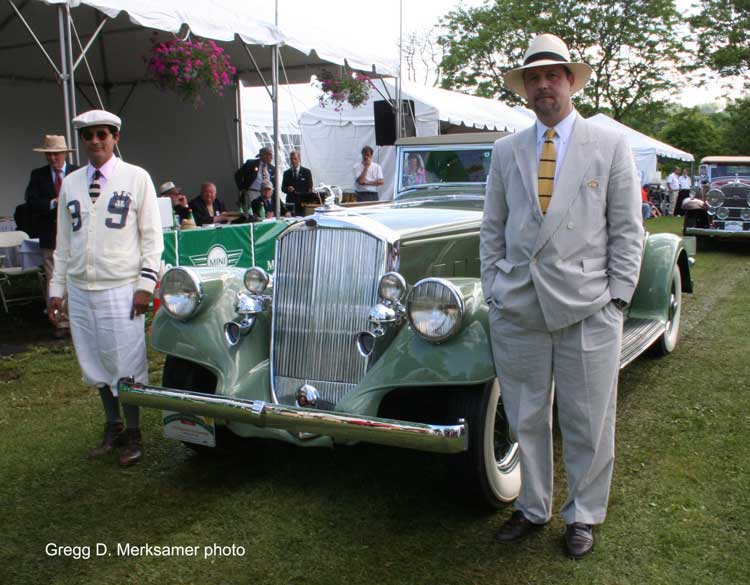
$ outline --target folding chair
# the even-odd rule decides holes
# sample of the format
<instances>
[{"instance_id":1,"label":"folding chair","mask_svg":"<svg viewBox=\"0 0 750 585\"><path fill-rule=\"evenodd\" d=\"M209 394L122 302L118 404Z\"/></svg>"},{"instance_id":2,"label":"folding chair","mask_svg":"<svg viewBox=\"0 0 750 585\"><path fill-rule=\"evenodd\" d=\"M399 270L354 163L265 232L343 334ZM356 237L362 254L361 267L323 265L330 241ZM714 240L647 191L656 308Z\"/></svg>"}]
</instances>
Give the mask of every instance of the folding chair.
<instances>
[{"instance_id":1,"label":"folding chair","mask_svg":"<svg viewBox=\"0 0 750 585\"><path fill-rule=\"evenodd\" d=\"M40 267L24 268L19 266L7 267L0 264L0 297L5 313L8 313L8 304L36 299L40 297L40 295L8 298L6 296L6 289L12 289L12 278L14 277L32 274L38 275L37 276L41 290L41 299L44 298L46 289L44 285L43 273ZM15 248L21 245L25 240L29 239L27 234L22 231L11 231L7 232L0 232L0 249L5 248Z\"/></svg>"}]
</instances>

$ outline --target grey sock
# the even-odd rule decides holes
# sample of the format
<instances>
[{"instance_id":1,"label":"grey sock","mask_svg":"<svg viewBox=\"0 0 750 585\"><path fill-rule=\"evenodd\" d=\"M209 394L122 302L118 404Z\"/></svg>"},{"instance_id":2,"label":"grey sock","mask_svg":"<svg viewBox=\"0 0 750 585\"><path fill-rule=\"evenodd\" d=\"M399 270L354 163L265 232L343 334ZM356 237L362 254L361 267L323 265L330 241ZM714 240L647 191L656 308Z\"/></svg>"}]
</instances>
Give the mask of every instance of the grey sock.
<instances>
[{"instance_id":1,"label":"grey sock","mask_svg":"<svg viewBox=\"0 0 750 585\"><path fill-rule=\"evenodd\" d=\"M99 391L105 413L106 421L109 423L121 422L122 421L119 408L119 399L113 395L109 386L99 387Z\"/></svg>"},{"instance_id":2,"label":"grey sock","mask_svg":"<svg viewBox=\"0 0 750 585\"><path fill-rule=\"evenodd\" d=\"M140 421L140 411L138 406L129 404L124 404L123 407L126 423L126 429L138 429Z\"/></svg>"}]
</instances>

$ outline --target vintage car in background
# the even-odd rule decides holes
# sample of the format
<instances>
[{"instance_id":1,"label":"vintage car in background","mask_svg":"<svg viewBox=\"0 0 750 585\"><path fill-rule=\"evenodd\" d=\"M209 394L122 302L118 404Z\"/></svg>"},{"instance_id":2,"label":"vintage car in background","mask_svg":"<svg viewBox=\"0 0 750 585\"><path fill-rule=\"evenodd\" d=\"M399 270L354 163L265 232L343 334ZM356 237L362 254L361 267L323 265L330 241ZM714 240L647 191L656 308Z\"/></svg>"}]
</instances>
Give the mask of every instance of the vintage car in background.
<instances>
[{"instance_id":1,"label":"vintage car in background","mask_svg":"<svg viewBox=\"0 0 750 585\"><path fill-rule=\"evenodd\" d=\"M174 267L161 278L161 309L152 323L152 347L167 354L162 387L144 385L125 379L119 385L121 401L164 410L165 434L205 450L233 436L282 440L305 448L366 442L454 455L457 467L488 505L497 507L516 498L521 480L517 445L509 431L491 355L487 308L480 285L479 237L485 186L495 134L402 139L397 147L396 200L373 206L348 209L329 203L291 225L276 238L274 275L270 277L261 266L248 269ZM627 365L648 348L661 355L673 351L678 339L683 292L691 291L689 261L679 237L668 233L647 236L639 283L626 319L620 364Z\"/></svg>"},{"instance_id":2,"label":"vintage car in background","mask_svg":"<svg viewBox=\"0 0 750 585\"><path fill-rule=\"evenodd\" d=\"M700 198L705 201L705 207L686 212L683 233L688 236L734 238L750 238L750 157L738 156L711 156L703 158L699 166L700 180Z\"/></svg>"}]
</instances>

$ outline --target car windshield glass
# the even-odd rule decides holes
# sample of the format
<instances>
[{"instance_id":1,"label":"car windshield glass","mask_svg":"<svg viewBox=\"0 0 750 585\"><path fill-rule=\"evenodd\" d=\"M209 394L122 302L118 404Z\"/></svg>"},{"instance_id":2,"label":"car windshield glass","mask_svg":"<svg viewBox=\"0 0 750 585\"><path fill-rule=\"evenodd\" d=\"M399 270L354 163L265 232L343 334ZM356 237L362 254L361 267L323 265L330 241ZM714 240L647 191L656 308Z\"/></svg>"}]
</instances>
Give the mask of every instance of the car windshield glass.
<instances>
[{"instance_id":1,"label":"car windshield glass","mask_svg":"<svg viewBox=\"0 0 750 585\"><path fill-rule=\"evenodd\" d=\"M401 151L401 174L399 178L399 191L420 185L446 183L486 183L491 159L491 146L482 146L465 149L457 149L429 150L425 149Z\"/></svg>"},{"instance_id":2,"label":"car windshield glass","mask_svg":"<svg viewBox=\"0 0 750 585\"><path fill-rule=\"evenodd\" d=\"M711 175L713 178L720 177L741 176L739 177L750 177L750 165L711 165Z\"/></svg>"}]
</instances>

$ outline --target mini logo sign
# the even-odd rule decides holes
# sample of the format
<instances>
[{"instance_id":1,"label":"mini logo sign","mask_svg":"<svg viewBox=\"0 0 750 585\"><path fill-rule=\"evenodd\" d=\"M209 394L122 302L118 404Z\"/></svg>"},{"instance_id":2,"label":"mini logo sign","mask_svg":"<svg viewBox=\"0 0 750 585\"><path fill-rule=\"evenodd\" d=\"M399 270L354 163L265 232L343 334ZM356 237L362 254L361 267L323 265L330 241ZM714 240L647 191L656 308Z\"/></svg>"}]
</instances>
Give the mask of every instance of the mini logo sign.
<instances>
[{"instance_id":1,"label":"mini logo sign","mask_svg":"<svg viewBox=\"0 0 750 585\"><path fill-rule=\"evenodd\" d=\"M206 254L193 255L189 256L191 262L193 266L224 267L233 266L237 266L243 253L242 249L232 250L228 250L218 243L210 248Z\"/></svg>"}]
</instances>

